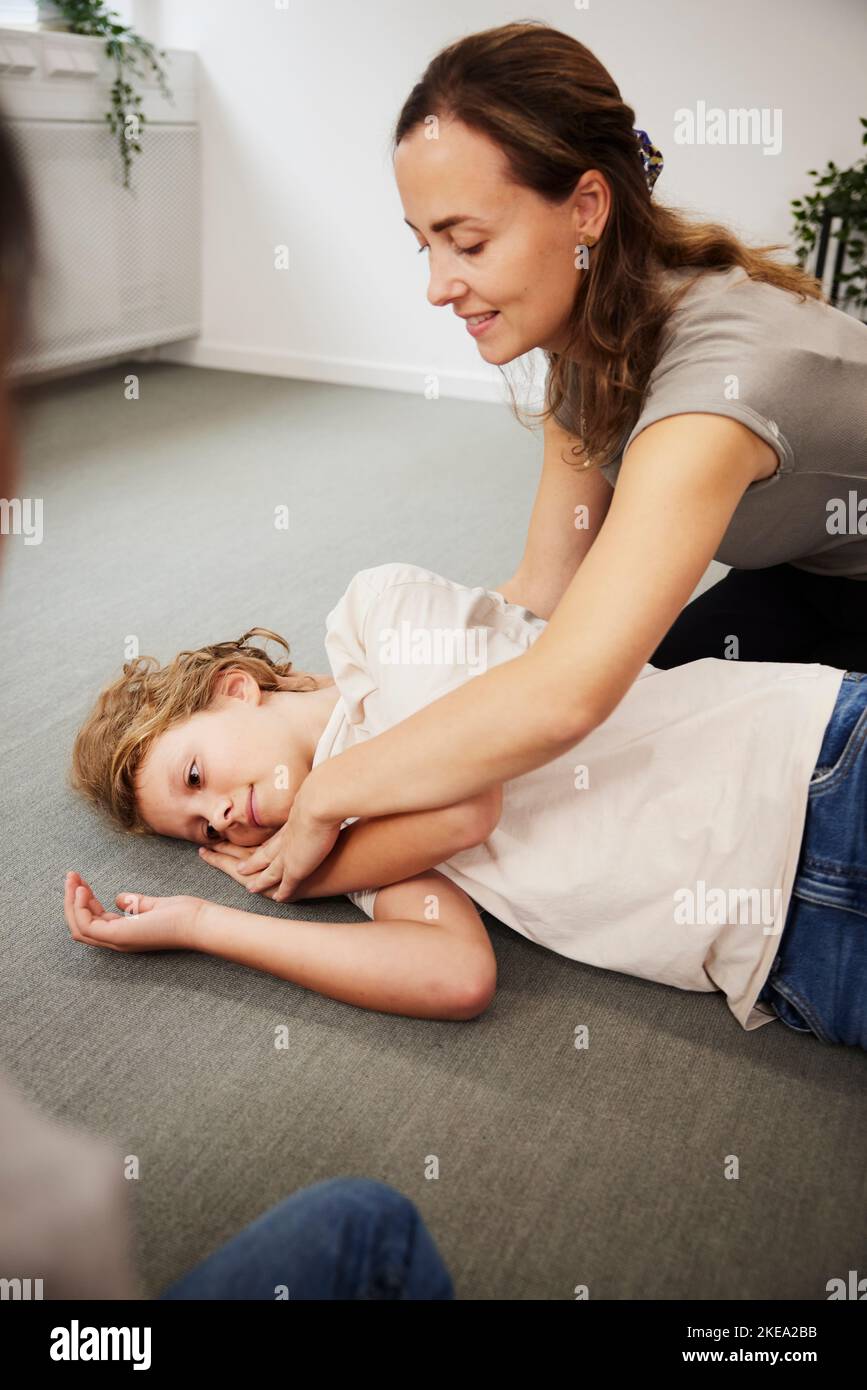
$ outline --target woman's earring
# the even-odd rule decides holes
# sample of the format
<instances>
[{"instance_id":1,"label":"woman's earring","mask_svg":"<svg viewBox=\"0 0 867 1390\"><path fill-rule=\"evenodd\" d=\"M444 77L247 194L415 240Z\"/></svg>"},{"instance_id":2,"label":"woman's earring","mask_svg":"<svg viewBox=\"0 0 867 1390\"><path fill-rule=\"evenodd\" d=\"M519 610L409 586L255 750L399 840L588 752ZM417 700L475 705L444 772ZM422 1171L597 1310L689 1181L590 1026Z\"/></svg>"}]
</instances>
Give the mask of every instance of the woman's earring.
<instances>
[{"instance_id":1,"label":"woman's earring","mask_svg":"<svg viewBox=\"0 0 867 1390\"><path fill-rule=\"evenodd\" d=\"M575 247L575 257L574 264L576 269L586 270L589 269L589 251L596 243L598 238L591 236L585 236Z\"/></svg>"}]
</instances>

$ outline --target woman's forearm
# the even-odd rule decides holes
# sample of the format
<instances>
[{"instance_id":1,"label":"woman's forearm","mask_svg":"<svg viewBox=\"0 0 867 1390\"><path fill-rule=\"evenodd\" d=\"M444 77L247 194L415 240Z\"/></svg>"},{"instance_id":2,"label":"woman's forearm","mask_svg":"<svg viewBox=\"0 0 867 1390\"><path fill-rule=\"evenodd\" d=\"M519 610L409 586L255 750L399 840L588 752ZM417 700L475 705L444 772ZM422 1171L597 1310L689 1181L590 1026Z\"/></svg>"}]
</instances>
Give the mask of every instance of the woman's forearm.
<instances>
[{"instance_id":1,"label":"woman's forearm","mask_svg":"<svg viewBox=\"0 0 867 1390\"><path fill-rule=\"evenodd\" d=\"M202 903L190 941L191 948L270 973L327 996L363 1008L421 1018L466 1019L477 1013L467 992L462 993L461 980L474 978L467 953L471 949L438 923L407 920L354 923L326 923L268 917L209 902Z\"/></svg>"},{"instance_id":2,"label":"woman's forearm","mask_svg":"<svg viewBox=\"0 0 867 1390\"><path fill-rule=\"evenodd\" d=\"M527 609L537 617L548 621L572 579L577 568L576 564L568 571L547 570L537 577L526 573L519 568L513 576L493 590L502 594L507 601Z\"/></svg>"},{"instance_id":3,"label":"woman's forearm","mask_svg":"<svg viewBox=\"0 0 867 1390\"><path fill-rule=\"evenodd\" d=\"M482 836L471 834L473 802L432 810L359 820L342 831L329 855L297 888L294 897L298 899L332 896L366 888L378 888L428 870L467 848L479 843Z\"/></svg>"},{"instance_id":4,"label":"woman's forearm","mask_svg":"<svg viewBox=\"0 0 867 1390\"><path fill-rule=\"evenodd\" d=\"M557 696L549 665L536 660L534 649L472 678L386 731L319 764L304 781L298 794L314 817L330 824L352 816L374 816L439 807L457 802L543 765L562 754L590 732L593 723Z\"/></svg>"}]
</instances>

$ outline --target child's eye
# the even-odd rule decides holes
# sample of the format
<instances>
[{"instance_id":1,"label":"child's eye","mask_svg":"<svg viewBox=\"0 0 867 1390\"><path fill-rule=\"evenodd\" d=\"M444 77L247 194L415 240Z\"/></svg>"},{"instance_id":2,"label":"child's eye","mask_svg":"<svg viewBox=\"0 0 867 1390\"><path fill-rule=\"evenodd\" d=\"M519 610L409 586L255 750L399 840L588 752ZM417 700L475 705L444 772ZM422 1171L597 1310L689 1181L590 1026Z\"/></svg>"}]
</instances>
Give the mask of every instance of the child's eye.
<instances>
[{"instance_id":1,"label":"child's eye","mask_svg":"<svg viewBox=\"0 0 867 1390\"><path fill-rule=\"evenodd\" d=\"M186 784L191 787L198 788L201 784L201 776L196 762L194 761L189 770L186 780ZM209 822L204 822L205 829L204 832L206 841L210 841L219 840L219 833L211 826Z\"/></svg>"}]
</instances>

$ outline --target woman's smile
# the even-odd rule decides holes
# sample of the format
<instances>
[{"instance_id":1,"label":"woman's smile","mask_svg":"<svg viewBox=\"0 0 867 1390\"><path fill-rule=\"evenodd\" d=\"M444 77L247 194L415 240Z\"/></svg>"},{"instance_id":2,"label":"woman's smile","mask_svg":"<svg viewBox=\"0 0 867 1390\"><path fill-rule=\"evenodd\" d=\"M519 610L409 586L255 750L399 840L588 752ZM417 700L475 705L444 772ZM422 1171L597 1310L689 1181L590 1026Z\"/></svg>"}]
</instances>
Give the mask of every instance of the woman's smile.
<instances>
[{"instance_id":1,"label":"woman's smile","mask_svg":"<svg viewBox=\"0 0 867 1390\"><path fill-rule=\"evenodd\" d=\"M492 312L480 318L471 318L467 320L467 327L468 331L472 336L477 337L481 335L499 316L499 311L490 311Z\"/></svg>"}]
</instances>

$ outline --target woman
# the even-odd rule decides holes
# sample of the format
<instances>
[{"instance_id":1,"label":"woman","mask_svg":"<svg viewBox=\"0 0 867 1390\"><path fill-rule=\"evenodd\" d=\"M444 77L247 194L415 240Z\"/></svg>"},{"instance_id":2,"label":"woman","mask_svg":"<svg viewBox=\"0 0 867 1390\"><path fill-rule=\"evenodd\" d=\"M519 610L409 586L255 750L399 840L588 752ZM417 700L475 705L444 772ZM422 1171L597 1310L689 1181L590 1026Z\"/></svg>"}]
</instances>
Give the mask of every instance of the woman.
<instances>
[{"instance_id":1,"label":"woman","mask_svg":"<svg viewBox=\"0 0 867 1390\"><path fill-rule=\"evenodd\" d=\"M707 656L830 664L861 671L867 660L867 535L831 530L829 510L867 471L867 327L825 303L816 279L746 246L719 225L694 225L650 199L661 159L598 59L570 36L535 22L508 25L466 37L437 55L409 96L396 125L394 167L407 221L430 258L429 299L465 318L485 360L499 365L541 346L550 360L544 462L523 559L501 593L550 621L540 640L520 658L476 677L370 741L314 768L296 796L287 824L245 866L252 892L279 885L276 897L285 901L331 850L344 819L442 807L472 797L557 758L609 717L647 662L665 667ZM735 566L722 582L684 608L713 557Z\"/></svg>"}]
</instances>

